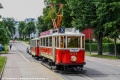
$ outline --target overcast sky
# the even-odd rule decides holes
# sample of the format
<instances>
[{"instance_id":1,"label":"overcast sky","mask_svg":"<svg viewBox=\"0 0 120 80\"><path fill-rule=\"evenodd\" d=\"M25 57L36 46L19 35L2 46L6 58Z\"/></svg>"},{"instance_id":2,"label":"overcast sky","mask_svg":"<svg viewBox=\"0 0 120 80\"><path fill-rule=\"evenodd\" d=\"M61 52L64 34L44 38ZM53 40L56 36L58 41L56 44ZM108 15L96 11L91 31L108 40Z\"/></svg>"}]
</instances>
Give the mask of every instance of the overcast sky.
<instances>
[{"instance_id":1,"label":"overcast sky","mask_svg":"<svg viewBox=\"0 0 120 80\"><path fill-rule=\"evenodd\" d=\"M14 20L24 20L26 18L36 18L36 20L38 16L42 15L43 8L45 7L44 2L44 0L0 0L0 2L4 8L2 9L0 9L0 15L3 17L12 17L16 19Z\"/></svg>"}]
</instances>

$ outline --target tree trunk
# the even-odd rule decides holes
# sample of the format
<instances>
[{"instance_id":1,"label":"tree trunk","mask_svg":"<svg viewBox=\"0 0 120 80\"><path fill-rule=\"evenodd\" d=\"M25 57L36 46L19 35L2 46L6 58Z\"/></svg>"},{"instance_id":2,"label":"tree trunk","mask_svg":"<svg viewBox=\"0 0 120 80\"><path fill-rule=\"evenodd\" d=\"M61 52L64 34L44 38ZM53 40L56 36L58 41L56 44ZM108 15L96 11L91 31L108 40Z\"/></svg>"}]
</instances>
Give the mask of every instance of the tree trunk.
<instances>
[{"instance_id":1,"label":"tree trunk","mask_svg":"<svg viewBox=\"0 0 120 80\"><path fill-rule=\"evenodd\" d=\"M31 38L29 33L29 35L29 41Z\"/></svg>"},{"instance_id":2,"label":"tree trunk","mask_svg":"<svg viewBox=\"0 0 120 80\"><path fill-rule=\"evenodd\" d=\"M91 42L89 42L90 53L91 55Z\"/></svg>"},{"instance_id":3,"label":"tree trunk","mask_svg":"<svg viewBox=\"0 0 120 80\"><path fill-rule=\"evenodd\" d=\"M103 38L100 34L97 41L98 41L98 55L102 55L102 38Z\"/></svg>"},{"instance_id":4,"label":"tree trunk","mask_svg":"<svg viewBox=\"0 0 120 80\"><path fill-rule=\"evenodd\" d=\"M116 37L114 37L114 49L115 55L117 58L117 53L116 42Z\"/></svg>"}]
</instances>

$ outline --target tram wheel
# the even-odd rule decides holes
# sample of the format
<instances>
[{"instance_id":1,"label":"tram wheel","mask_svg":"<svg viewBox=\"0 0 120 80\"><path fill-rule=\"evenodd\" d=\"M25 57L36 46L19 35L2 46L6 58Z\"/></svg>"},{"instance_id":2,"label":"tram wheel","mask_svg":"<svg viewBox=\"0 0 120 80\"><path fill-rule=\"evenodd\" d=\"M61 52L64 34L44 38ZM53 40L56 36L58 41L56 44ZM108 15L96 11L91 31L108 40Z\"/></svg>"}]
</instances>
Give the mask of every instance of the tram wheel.
<instances>
[{"instance_id":1,"label":"tram wheel","mask_svg":"<svg viewBox=\"0 0 120 80\"><path fill-rule=\"evenodd\" d=\"M34 55L31 56L34 57Z\"/></svg>"}]
</instances>

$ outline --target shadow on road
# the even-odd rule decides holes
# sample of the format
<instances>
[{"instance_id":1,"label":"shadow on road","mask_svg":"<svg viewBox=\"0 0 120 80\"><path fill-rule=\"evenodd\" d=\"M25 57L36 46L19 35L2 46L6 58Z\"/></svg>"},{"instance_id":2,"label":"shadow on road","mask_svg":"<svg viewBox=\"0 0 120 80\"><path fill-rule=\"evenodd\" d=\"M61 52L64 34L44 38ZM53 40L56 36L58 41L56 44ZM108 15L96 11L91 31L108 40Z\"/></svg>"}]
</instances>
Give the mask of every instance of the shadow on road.
<instances>
[{"instance_id":1,"label":"shadow on road","mask_svg":"<svg viewBox=\"0 0 120 80\"><path fill-rule=\"evenodd\" d=\"M88 71L83 75L95 77L108 77L106 76L111 75L109 74L103 73L98 70L92 69L87 67L83 68ZM101 69L102 71L102 68Z\"/></svg>"}]
</instances>

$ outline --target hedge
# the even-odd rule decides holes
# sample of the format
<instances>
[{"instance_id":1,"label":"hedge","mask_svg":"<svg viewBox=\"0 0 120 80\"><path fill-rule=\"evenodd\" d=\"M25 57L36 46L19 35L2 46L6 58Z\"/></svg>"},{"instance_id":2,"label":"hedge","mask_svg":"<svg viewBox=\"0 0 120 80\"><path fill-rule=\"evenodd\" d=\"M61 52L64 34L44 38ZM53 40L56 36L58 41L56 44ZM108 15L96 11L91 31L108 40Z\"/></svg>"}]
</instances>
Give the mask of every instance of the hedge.
<instances>
[{"instance_id":1,"label":"hedge","mask_svg":"<svg viewBox=\"0 0 120 80\"><path fill-rule=\"evenodd\" d=\"M114 44L112 43L103 43L102 46L103 52L108 52L106 53L114 54ZM97 47L98 47L97 43L86 43L85 46L86 51L89 51L90 49L90 45L91 47L91 51L93 52L97 52L98 51ZM120 43L116 45L117 49L117 54L120 54Z\"/></svg>"}]
</instances>

